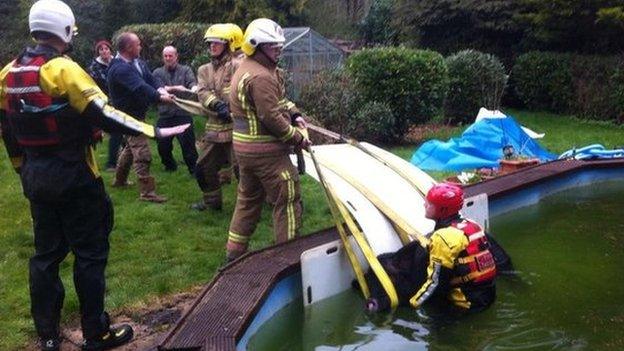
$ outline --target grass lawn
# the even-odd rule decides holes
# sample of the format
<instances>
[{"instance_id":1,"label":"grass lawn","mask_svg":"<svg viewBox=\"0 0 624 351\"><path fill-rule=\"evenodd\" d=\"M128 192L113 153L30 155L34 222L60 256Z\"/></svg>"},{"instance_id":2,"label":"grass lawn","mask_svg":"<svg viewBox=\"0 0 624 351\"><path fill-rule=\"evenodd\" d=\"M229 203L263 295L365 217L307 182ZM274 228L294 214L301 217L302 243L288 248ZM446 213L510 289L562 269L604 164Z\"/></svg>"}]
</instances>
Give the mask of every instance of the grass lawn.
<instances>
[{"instance_id":1,"label":"grass lawn","mask_svg":"<svg viewBox=\"0 0 624 351\"><path fill-rule=\"evenodd\" d=\"M136 186L125 189L107 188L115 206L115 226L111 236L111 249L107 271L107 290L106 305L108 310L130 309L148 306L155 298L186 290L209 281L224 258L224 247L235 200L235 184L227 185L224 190L224 210L220 212L197 212L189 210L189 205L200 199L200 192L195 182L182 164L174 174L165 172L152 142L153 161L152 172L157 179L158 193L168 197L169 201L163 205L140 202ZM0 153L0 265L0 350L16 350L36 336L29 311L28 276L28 259L32 253L32 227L28 203L22 195L18 176L13 172L3 147ZM593 143L601 143L610 148L623 143L624 127L607 124L586 122L565 116L519 111L507 111L520 122L538 132L546 132L546 137L540 142L551 152L560 153L574 146L580 147ZM309 233L331 226L331 220L322 192L310 177L302 177L302 189L304 202L303 233ZM60 267L66 290L63 323L75 322L78 314L78 304L71 277L73 259L69 256ZM272 241L270 209L265 208L261 222L252 241L251 248L255 249L270 245ZM415 149L415 144L392 148L393 152L408 160ZM429 137L444 139L460 133L464 128L455 128L440 134L433 131ZM98 162L103 165L106 158L106 144L97 147ZM203 121L196 119L196 135L201 135ZM112 173L103 173L104 180L107 185L111 183ZM435 172L433 177L440 179L445 173ZM179 147L176 146L176 157L180 161Z\"/></svg>"}]
</instances>

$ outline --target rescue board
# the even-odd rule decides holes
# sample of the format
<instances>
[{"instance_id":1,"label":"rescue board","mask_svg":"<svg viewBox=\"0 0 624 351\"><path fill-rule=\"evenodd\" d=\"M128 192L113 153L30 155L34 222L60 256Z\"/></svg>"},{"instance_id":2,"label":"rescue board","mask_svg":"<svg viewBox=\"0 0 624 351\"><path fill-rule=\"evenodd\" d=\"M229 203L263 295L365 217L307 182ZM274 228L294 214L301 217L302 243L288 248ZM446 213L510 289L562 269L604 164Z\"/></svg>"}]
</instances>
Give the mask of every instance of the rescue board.
<instances>
[{"instance_id":1,"label":"rescue board","mask_svg":"<svg viewBox=\"0 0 624 351\"><path fill-rule=\"evenodd\" d=\"M425 218L424 199L423 195L435 182L429 175L421 171L409 163L386 151L367 143L360 144L378 157L374 157L350 144L337 144L313 146L313 151L327 180L336 191L341 201L346 204L352 214L358 217L344 197L346 193L356 192L363 197L364 201L358 202L359 206L364 206L364 202L369 203L376 211L391 227L395 224L410 234L418 234L423 236L432 231L434 225L433 221ZM306 167L306 171L309 175L318 180L314 167ZM372 247L377 240L373 237L369 239L369 233L362 228ZM311 164L313 160L305 153L306 162ZM359 218L355 218L361 226ZM391 163L391 167L384 163Z\"/></svg>"}]
</instances>

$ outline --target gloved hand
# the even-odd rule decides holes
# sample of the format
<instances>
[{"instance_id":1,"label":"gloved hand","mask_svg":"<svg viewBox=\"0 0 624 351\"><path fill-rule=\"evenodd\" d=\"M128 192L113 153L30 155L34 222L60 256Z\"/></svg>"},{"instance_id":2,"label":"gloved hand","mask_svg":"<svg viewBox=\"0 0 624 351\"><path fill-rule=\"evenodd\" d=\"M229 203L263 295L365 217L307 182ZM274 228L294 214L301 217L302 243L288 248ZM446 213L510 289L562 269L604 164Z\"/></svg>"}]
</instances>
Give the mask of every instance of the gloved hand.
<instances>
[{"instance_id":1,"label":"gloved hand","mask_svg":"<svg viewBox=\"0 0 624 351\"><path fill-rule=\"evenodd\" d=\"M214 103L214 107L213 110L217 113L217 117L222 120L227 122L231 121L230 113L228 105L222 101L218 101Z\"/></svg>"},{"instance_id":2,"label":"gloved hand","mask_svg":"<svg viewBox=\"0 0 624 351\"><path fill-rule=\"evenodd\" d=\"M160 128L156 127L155 130L155 138L159 139L163 139L183 133L184 131L190 127L190 123L185 124L172 127L166 128Z\"/></svg>"}]
</instances>

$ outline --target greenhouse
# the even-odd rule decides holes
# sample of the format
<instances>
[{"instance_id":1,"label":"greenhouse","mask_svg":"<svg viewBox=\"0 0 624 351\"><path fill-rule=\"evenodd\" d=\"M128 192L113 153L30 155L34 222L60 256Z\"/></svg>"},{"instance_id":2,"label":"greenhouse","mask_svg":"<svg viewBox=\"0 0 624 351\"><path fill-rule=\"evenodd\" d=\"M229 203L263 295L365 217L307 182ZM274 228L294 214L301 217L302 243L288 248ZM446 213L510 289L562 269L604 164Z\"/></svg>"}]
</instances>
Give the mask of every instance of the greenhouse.
<instances>
[{"instance_id":1,"label":"greenhouse","mask_svg":"<svg viewBox=\"0 0 624 351\"><path fill-rule=\"evenodd\" d=\"M293 98L297 97L303 86L313 78L315 74L323 70L339 67L343 62L345 55L343 51L334 45L327 39L309 27L289 27L284 29L284 33L286 40L281 60L283 66L289 73L289 93Z\"/></svg>"}]
</instances>

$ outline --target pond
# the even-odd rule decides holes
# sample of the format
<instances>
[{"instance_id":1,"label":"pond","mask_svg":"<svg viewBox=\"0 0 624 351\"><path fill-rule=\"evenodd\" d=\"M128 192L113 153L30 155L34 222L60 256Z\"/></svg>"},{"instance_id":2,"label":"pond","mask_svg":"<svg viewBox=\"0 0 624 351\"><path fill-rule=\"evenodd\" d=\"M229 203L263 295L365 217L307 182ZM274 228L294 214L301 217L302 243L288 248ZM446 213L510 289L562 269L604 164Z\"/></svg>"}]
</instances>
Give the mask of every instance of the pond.
<instances>
[{"instance_id":1,"label":"pond","mask_svg":"<svg viewBox=\"0 0 624 351\"><path fill-rule=\"evenodd\" d=\"M491 219L491 231L512 257L517 273L513 276L501 276L497 281L497 300L492 307L483 312L458 318L446 316L431 308L416 310L401 307L393 314L368 315L363 310L364 301L358 292L348 291L304 309L300 300L281 310L252 337L248 345L249 350L549 350L624 350L624 270L624 181L601 183L565 191L543 199L536 205L523 208Z\"/></svg>"}]
</instances>

